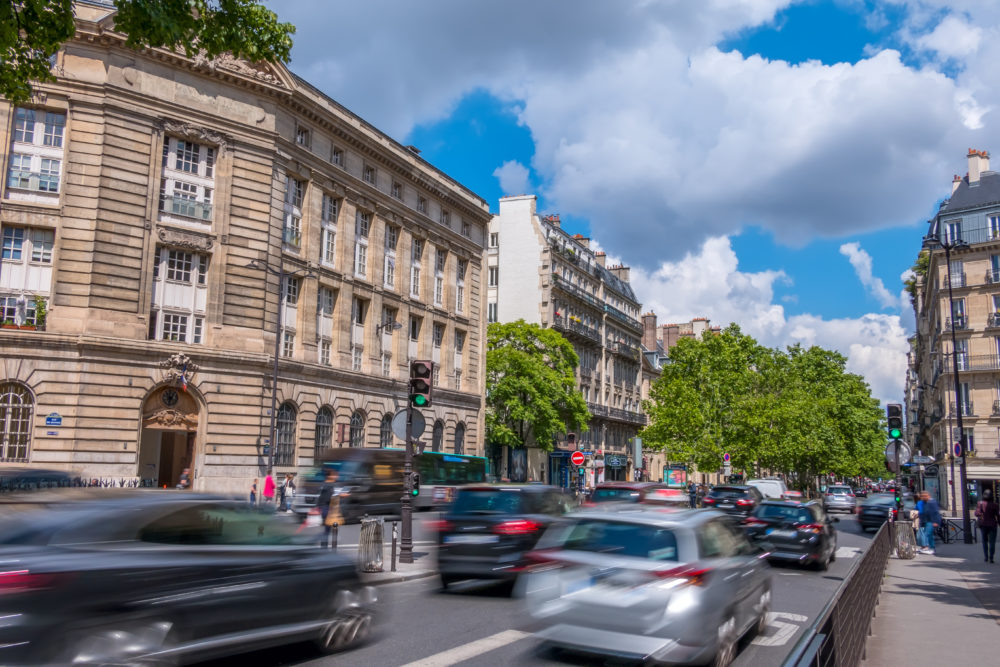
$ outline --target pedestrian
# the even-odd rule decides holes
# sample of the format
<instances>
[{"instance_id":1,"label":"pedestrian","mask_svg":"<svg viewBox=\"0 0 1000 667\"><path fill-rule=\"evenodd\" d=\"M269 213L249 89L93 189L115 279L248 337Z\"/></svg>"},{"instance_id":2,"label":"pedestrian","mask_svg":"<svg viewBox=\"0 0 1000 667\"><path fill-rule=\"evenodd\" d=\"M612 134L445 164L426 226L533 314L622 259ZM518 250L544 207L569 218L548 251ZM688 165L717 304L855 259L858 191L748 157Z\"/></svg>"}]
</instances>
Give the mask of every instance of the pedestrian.
<instances>
[{"instance_id":1,"label":"pedestrian","mask_svg":"<svg viewBox=\"0 0 1000 667\"><path fill-rule=\"evenodd\" d=\"M982 499L977 505L975 514L981 534L985 562L994 563L998 525L1000 521L1000 508L993 498L991 490L985 489L982 495Z\"/></svg>"},{"instance_id":2,"label":"pedestrian","mask_svg":"<svg viewBox=\"0 0 1000 667\"><path fill-rule=\"evenodd\" d=\"M274 479L272 475L272 470L268 469L263 488L263 501L266 503L270 503L274 502L276 487Z\"/></svg>"},{"instance_id":3,"label":"pedestrian","mask_svg":"<svg viewBox=\"0 0 1000 667\"><path fill-rule=\"evenodd\" d=\"M320 546L324 548L331 548L331 535L334 535L333 548L336 548L336 535L344 521L341 511L340 504L342 493L341 488L337 485L338 471L332 468L327 470L325 481L319 492L317 499L317 507L321 514L324 532Z\"/></svg>"},{"instance_id":4,"label":"pedestrian","mask_svg":"<svg viewBox=\"0 0 1000 667\"><path fill-rule=\"evenodd\" d=\"M294 480L294 475L291 473L287 473L284 481L280 488L280 505L286 512L290 512L292 507L292 501L296 486Z\"/></svg>"},{"instance_id":5,"label":"pedestrian","mask_svg":"<svg viewBox=\"0 0 1000 667\"><path fill-rule=\"evenodd\" d=\"M928 491L922 493L923 506L919 516L925 540L925 546L919 552L926 555L935 555L935 543L934 530L940 525L941 521L940 509L936 500L932 498Z\"/></svg>"},{"instance_id":6,"label":"pedestrian","mask_svg":"<svg viewBox=\"0 0 1000 667\"><path fill-rule=\"evenodd\" d=\"M688 492L690 505L693 509L697 507L697 490L695 485L692 481L688 486Z\"/></svg>"},{"instance_id":7,"label":"pedestrian","mask_svg":"<svg viewBox=\"0 0 1000 667\"><path fill-rule=\"evenodd\" d=\"M914 521L914 528L917 544L918 547L923 548L927 546L926 543L925 538L920 521L920 516L924 503L922 496L917 502L915 508L916 518Z\"/></svg>"},{"instance_id":8,"label":"pedestrian","mask_svg":"<svg viewBox=\"0 0 1000 667\"><path fill-rule=\"evenodd\" d=\"M252 505L256 505L257 493L258 479L255 478L252 483L249 496L250 504Z\"/></svg>"},{"instance_id":9,"label":"pedestrian","mask_svg":"<svg viewBox=\"0 0 1000 667\"><path fill-rule=\"evenodd\" d=\"M188 489L190 485L190 468L184 468L180 476L179 482L176 488L179 489Z\"/></svg>"}]
</instances>

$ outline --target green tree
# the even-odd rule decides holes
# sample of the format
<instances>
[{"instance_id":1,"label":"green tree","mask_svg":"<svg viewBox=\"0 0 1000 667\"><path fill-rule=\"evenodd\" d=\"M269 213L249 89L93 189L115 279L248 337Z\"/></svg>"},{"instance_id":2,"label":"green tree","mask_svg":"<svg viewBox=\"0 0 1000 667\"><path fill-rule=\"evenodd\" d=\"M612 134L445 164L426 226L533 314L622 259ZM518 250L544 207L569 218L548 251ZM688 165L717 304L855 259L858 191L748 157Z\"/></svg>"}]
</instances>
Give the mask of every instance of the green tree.
<instances>
[{"instance_id":1,"label":"green tree","mask_svg":"<svg viewBox=\"0 0 1000 667\"><path fill-rule=\"evenodd\" d=\"M558 434L565 432L567 428L585 430L590 417L585 401L576 386L575 370L580 362L572 346L559 332L520 320L512 323L491 323L488 328L488 348L486 358L486 420L487 442L494 446L521 447L532 441L545 451L551 450Z\"/></svg>"},{"instance_id":2,"label":"green tree","mask_svg":"<svg viewBox=\"0 0 1000 667\"><path fill-rule=\"evenodd\" d=\"M252 0L116 0L115 30L127 36L127 44L134 48L165 48L182 51L190 57L201 51L211 58L227 52L239 58L251 61L288 61L295 27L288 23L279 23L276 14ZM15 104L23 103L31 97L32 82L52 80L51 59L75 32L72 0L0 0L0 94Z\"/></svg>"}]
</instances>

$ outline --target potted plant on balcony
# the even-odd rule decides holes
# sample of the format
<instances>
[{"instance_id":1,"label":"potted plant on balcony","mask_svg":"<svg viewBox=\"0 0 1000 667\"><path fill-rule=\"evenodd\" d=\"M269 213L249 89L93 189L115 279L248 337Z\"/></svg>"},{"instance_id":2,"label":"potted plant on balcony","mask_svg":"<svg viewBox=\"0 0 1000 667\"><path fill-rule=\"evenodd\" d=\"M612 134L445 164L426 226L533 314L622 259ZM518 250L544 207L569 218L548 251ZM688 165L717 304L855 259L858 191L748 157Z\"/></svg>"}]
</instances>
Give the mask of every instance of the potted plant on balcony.
<instances>
[{"instance_id":1,"label":"potted plant on balcony","mask_svg":"<svg viewBox=\"0 0 1000 667\"><path fill-rule=\"evenodd\" d=\"M34 297L35 313L35 323L34 328L40 331L44 331L46 326L47 314L47 301L42 297L37 295Z\"/></svg>"},{"instance_id":2,"label":"potted plant on balcony","mask_svg":"<svg viewBox=\"0 0 1000 667\"><path fill-rule=\"evenodd\" d=\"M11 319L7 319L0 324L0 328L9 329L17 329L18 327L16 323Z\"/></svg>"}]
</instances>

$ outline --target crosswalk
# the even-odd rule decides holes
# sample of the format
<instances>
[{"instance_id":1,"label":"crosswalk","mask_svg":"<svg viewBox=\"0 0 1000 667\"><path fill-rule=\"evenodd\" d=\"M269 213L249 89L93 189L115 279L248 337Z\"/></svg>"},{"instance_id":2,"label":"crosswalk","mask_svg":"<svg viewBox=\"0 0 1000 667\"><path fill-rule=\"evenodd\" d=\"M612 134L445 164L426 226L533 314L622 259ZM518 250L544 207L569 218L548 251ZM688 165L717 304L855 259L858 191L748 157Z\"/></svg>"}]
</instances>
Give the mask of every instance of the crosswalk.
<instances>
[{"instance_id":1,"label":"crosswalk","mask_svg":"<svg viewBox=\"0 0 1000 667\"><path fill-rule=\"evenodd\" d=\"M531 636L530 633L511 629L441 652L420 660L409 663L401 667L446 667L451 666L516 642Z\"/></svg>"}]
</instances>

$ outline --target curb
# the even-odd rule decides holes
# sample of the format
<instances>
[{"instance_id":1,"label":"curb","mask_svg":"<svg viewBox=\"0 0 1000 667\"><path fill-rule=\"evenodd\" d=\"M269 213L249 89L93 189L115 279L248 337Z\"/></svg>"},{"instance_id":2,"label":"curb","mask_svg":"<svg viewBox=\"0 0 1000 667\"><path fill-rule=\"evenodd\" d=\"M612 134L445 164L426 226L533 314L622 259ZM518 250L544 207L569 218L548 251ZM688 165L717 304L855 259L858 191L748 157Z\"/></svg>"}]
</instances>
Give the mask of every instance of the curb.
<instances>
[{"instance_id":1,"label":"curb","mask_svg":"<svg viewBox=\"0 0 1000 667\"><path fill-rule=\"evenodd\" d=\"M437 572L429 570L421 570L419 571L404 573L400 572L392 573L388 573L387 576L375 576L368 578L363 578L361 583L374 586L404 582L436 576ZM386 573L369 573L372 574L386 574Z\"/></svg>"}]
</instances>

